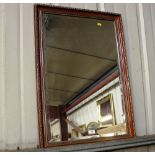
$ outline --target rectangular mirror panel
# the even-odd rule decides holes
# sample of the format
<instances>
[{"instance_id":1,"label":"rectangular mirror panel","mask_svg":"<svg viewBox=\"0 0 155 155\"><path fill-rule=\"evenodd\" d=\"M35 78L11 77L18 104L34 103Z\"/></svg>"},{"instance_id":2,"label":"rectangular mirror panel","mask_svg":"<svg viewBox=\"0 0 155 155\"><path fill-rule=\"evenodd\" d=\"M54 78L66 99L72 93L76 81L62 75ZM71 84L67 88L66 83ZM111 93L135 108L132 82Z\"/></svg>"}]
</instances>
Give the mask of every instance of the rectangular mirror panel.
<instances>
[{"instance_id":1,"label":"rectangular mirror panel","mask_svg":"<svg viewBox=\"0 0 155 155\"><path fill-rule=\"evenodd\" d=\"M46 107L47 138L49 143L57 143L63 141L74 141L84 139L89 139L103 137L109 137L123 135L127 134L126 119L125 107L123 101L122 89L120 79L120 75L118 63L117 46L115 28L113 21L92 19L88 18L77 17L44 13L42 21L43 35L43 46L45 69L45 85Z\"/></svg>"}]
</instances>

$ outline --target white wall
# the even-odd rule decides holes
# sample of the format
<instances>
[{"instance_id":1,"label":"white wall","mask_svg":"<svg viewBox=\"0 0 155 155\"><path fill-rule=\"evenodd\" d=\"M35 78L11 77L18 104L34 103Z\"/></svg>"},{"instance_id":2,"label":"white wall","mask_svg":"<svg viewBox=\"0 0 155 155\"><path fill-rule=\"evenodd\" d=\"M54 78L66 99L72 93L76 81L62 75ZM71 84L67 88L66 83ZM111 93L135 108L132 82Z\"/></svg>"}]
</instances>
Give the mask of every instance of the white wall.
<instances>
[{"instance_id":1,"label":"white wall","mask_svg":"<svg viewBox=\"0 0 155 155\"><path fill-rule=\"evenodd\" d=\"M99 94L98 91L92 95L96 94L96 97L92 100L84 100L83 104L87 102L83 107L74 111L73 113L69 114L68 114L67 118L71 121L76 125L79 126L85 124L86 126L91 122L97 122L98 124L99 118L100 113L97 105L97 101L98 101L110 94L114 95L113 96L114 107L115 113L116 124L120 124L123 123L123 119L122 117L123 113L122 104L121 93L120 86L118 85L115 87L103 94L97 95ZM70 134L73 128L69 125L68 124L68 129ZM80 102L79 104L81 104ZM75 107L76 109L76 106Z\"/></svg>"},{"instance_id":2,"label":"white wall","mask_svg":"<svg viewBox=\"0 0 155 155\"><path fill-rule=\"evenodd\" d=\"M16 149L18 145L20 148L36 147L38 144L38 133L37 114L36 91L35 68L34 43L34 37L33 4L0 4L0 125L0 149ZM123 18L123 25L124 27L127 55L133 100L134 115L136 131L137 136L151 134L155 133L155 114L153 110L155 109L155 81L154 83L155 76L155 72L154 68L155 64L155 4L82 4L60 4L65 6L82 8L121 13Z\"/></svg>"},{"instance_id":3,"label":"white wall","mask_svg":"<svg viewBox=\"0 0 155 155\"><path fill-rule=\"evenodd\" d=\"M0 40L0 99L0 120L1 124L0 129L0 149L14 149L18 147L22 148L35 147L38 145L38 129L37 114L36 91L35 68L35 61L34 40L33 7L32 5L8 4L0 4L0 35L1 39Z\"/></svg>"}]
</instances>

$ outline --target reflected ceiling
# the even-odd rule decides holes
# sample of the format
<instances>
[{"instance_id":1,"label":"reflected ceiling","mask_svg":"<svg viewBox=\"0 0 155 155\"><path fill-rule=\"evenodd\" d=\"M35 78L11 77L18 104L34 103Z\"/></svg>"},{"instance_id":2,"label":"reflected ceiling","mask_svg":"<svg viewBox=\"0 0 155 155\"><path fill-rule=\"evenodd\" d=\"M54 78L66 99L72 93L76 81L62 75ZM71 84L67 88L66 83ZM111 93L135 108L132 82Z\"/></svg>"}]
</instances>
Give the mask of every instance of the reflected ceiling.
<instances>
[{"instance_id":1,"label":"reflected ceiling","mask_svg":"<svg viewBox=\"0 0 155 155\"><path fill-rule=\"evenodd\" d=\"M44 38L45 61L46 71L46 83L45 81L46 88L47 104L52 105L57 105L66 104L70 100L81 92L85 88L94 82L98 78L106 72L112 68L117 65L117 51L115 37L114 25L112 21L99 21L101 20L73 17L56 15L46 14L44 22L45 29Z\"/></svg>"}]
</instances>

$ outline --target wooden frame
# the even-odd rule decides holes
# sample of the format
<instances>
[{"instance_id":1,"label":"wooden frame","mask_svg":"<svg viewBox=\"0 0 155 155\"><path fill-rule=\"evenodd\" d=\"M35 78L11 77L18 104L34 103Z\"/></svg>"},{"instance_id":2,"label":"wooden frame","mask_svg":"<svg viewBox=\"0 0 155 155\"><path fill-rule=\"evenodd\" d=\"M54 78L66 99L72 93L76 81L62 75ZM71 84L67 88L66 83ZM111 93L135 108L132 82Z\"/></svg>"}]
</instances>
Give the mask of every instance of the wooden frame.
<instances>
[{"instance_id":1,"label":"wooden frame","mask_svg":"<svg viewBox=\"0 0 155 155\"><path fill-rule=\"evenodd\" d=\"M67 112L71 109L75 107L79 104L86 98L90 96L94 93L98 91L99 89L103 87L107 84L114 80L115 79L119 77L119 73L116 71L114 72L98 84L94 87L92 88L94 89L91 89L81 97L79 98L75 102L74 101L72 105L67 108L66 108L64 112ZM120 84L118 83L114 84L113 86L111 86L103 91L104 92L99 93L96 97L102 94L105 94L106 93L113 88L117 86L116 85ZM88 104L88 102L85 103L81 105L83 106L79 106L76 110L74 110L71 112L72 113L78 109L82 108L84 105Z\"/></svg>"},{"instance_id":2,"label":"wooden frame","mask_svg":"<svg viewBox=\"0 0 155 155\"><path fill-rule=\"evenodd\" d=\"M134 121L133 119L132 104L131 92L130 87L128 70L125 45L124 36L122 24L121 15L119 14L108 13L96 11L84 10L69 8L58 7L45 5L35 5L34 14L35 14L34 18L35 40L36 65L36 70L37 92L38 114L39 136L39 141L40 147L49 147L69 145L85 143L93 143L105 140L110 140L126 138L133 137L135 136ZM119 69L120 67L121 80L123 87L123 92L126 109L127 117L128 135L122 136L117 136L109 138L101 138L87 139L83 140L62 142L54 144L52 144L48 143L47 138L47 134L46 129L47 127L45 113L45 90L44 79L45 75L44 70L44 58L42 44L42 35L41 31L42 25L41 21L43 13L47 12L51 13L56 14L61 14L66 15L83 17L99 19L113 21L115 25L116 36L118 51Z\"/></svg>"},{"instance_id":3,"label":"wooden frame","mask_svg":"<svg viewBox=\"0 0 155 155\"><path fill-rule=\"evenodd\" d=\"M105 104L109 99L110 104L110 108L112 116L112 123L111 124L101 125L101 127L106 127L110 126L115 125L115 112L114 108L113 95L112 94L108 94L108 95L104 97L98 101L97 102L98 109L99 113L99 123L104 123L102 121L103 117L101 115L100 110L101 112L100 108L101 104Z\"/></svg>"},{"instance_id":4,"label":"wooden frame","mask_svg":"<svg viewBox=\"0 0 155 155\"><path fill-rule=\"evenodd\" d=\"M53 125L59 124L60 127L60 120L58 119L56 119L54 120L50 123L50 133L51 131L52 126L53 128ZM61 132L58 136L60 137L57 137L55 136L56 139L54 140L58 139L56 140L59 141L61 140L60 136L61 138ZM52 134L54 137L53 133L52 131Z\"/></svg>"},{"instance_id":5,"label":"wooden frame","mask_svg":"<svg viewBox=\"0 0 155 155\"><path fill-rule=\"evenodd\" d=\"M77 127L82 131L80 132L85 133L87 128L86 129L86 124L83 124ZM77 130L73 129L72 130L72 136L80 137L80 134Z\"/></svg>"},{"instance_id":6,"label":"wooden frame","mask_svg":"<svg viewBox=\"0 0 155 155\"><path fill-rule=\"evenodd\" d=\"M77 105L82 101L93 94L94 93L96 92L110 82L116 78L120 76L119 75L118 71L116 71L114 72L98 84L91 89L86 93L80 97L68 107L66 108L64 112L67 112L68 111Z\"/></svg>"},{"instance_id":7,"label":"wooden frame","mask_svg":"<svg viewBox=\"0 0 155 155\"><path fill-rule=\"evenodd\" d=\"M82 132L83 133L85 133L87 129L86 126L86 124L81 124L83 125L78 126L79 128Z\"/></svg>"},{"instance_id":8,"label":"wooden frame","mask_svg":"<svg viewBox=\"0 0 155 155\"><path fill-rule=\"evenodd\" d=\"M77 138L79 134L77 133L79 132L74 129L72 129L71 138Z\"/></svg>"}]
</instances>

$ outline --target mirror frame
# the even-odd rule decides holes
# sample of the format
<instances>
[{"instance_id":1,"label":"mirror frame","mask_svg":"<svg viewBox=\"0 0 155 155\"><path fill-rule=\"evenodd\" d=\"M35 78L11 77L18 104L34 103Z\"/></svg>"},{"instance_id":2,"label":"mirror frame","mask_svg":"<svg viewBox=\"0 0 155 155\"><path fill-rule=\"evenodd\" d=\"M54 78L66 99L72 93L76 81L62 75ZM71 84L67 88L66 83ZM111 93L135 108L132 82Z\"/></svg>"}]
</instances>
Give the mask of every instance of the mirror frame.
<instances>
[{"instance_id":1,"label":"mirror frame","mask_svg":"<svg viewBox=\"0 0 155 155\"><path fill-rule=\"evenodd\" d=\"M126 138L130 138L135 136L134 120L133 116L132 101L131 90L129 80L129 76L127 62L125 43L121 16L120 14L104 12L88 10L62 7L58 7L50 5L40 5L36 4L35 6L34 4L34 20L35 42L35 49L36 71L36 79L37 99L38 117L39 139L39 146L40 148L69 145L77 144L101 142L102 141L119 139ZM115 26L116 35L118 59L118 64L120 71L120 77L122 84L123 93L125 105L127 121L128 133L127 135L110 137L106 138L102 138L86 139L74 141L69 141L54 143L48 143L47 138L46 124L45 109L45 100L44 71L44 60L42 42L43 38L42 37L42 19L43 13L52 13L56 14L61 15L61 14L66 15L81 17L84 17L96 19L113 21Z\"/></svg>"}]
</instances>

